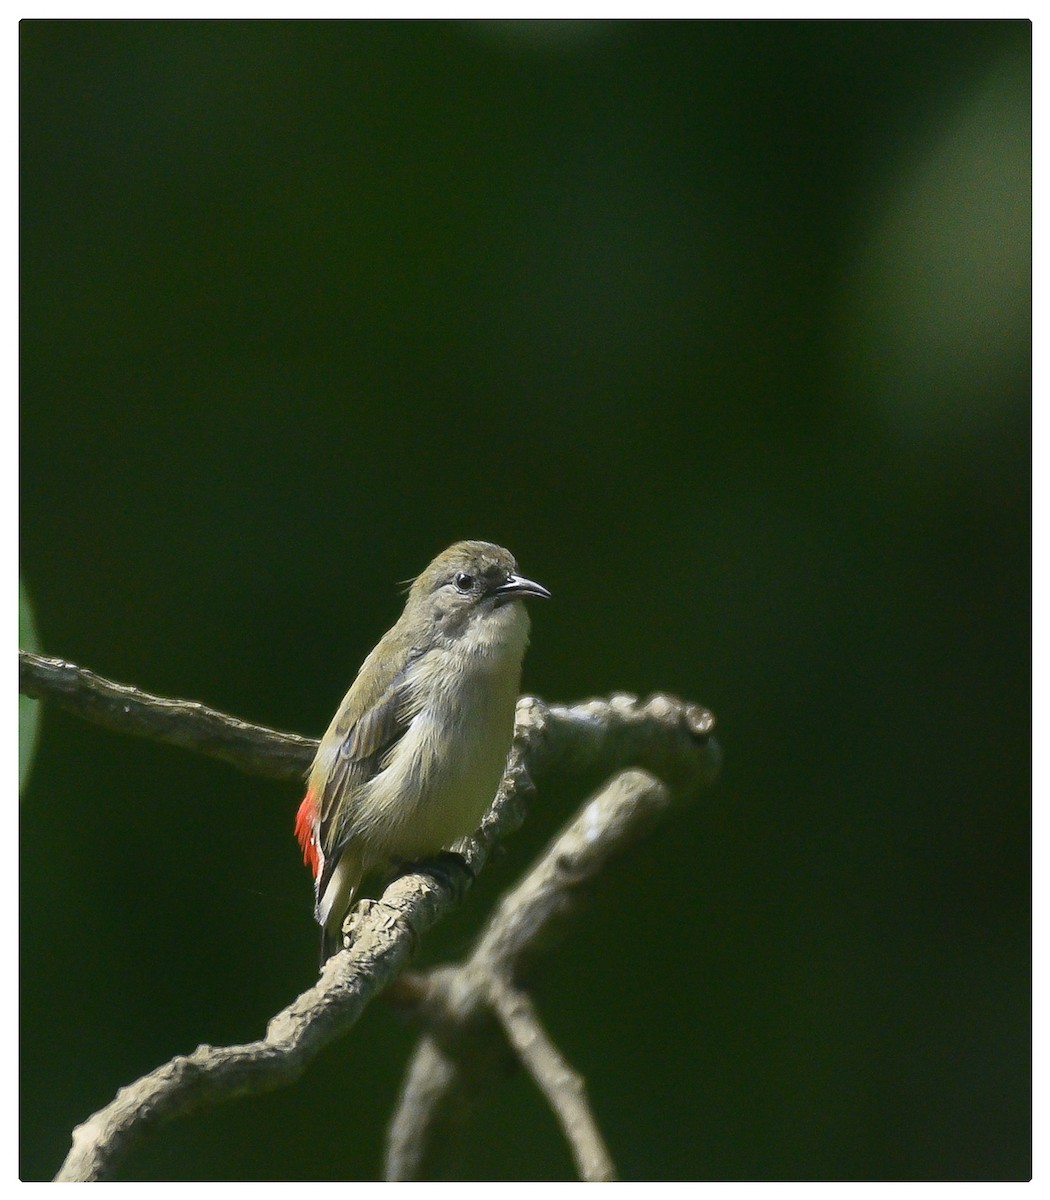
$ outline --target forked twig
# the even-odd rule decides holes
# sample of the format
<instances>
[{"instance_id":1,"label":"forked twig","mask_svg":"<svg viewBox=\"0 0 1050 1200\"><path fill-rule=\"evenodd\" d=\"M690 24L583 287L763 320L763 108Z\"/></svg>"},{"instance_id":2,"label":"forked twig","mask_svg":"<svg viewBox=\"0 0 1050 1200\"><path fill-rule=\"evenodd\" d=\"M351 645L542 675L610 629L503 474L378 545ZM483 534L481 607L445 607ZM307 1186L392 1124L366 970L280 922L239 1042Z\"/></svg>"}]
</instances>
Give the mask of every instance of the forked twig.
<instances>
[{"instance_id":1,"label":"forked twig","mask_svg":"<svg viewBox=\"0 0 1050 1200\"><path fill-rule=\"evenodd\" d=\"M458 904L497 841L520 825L535 782L549 774L623 773L586 806L521 883L501 901L471 959L486 1004L499 1015L510 1041L545 1091L561 1121L585 1178L612 1178L612 1165L589 1111L579 1079L551 1043L516 981L541 944L573 908L570 898L665 810L671 799L685 798L712 781L721 763L709 711L659 694L643 703L628 695L566 707L549 706L531 696L519 699L513 745L500 790L476 835L461 846L463 869L444 863L440 871L419 868L394 880L378 901L363 901L351 915L352 943L328 961L318 981L270 1021L263 1039L231 1047L199 1046L120 1090L112 1102L74 1129L72 1146L56 1180L97 1180L111 1176L130 1149L150 1130L175 1117L226 1099L268 1091L295 1081L324 1046L351 1028L369 1001L402 972L422 933ZM247 723L194 702L162 698L107 680L70 663L20 651L20 690L114 730L145 736L217 758L248 772L280 779L299 779L315 752L316 740ZM425 1148L432 1121L401 1120L405 1137L395 1137L400 1118L453 1101L452 1088L417 1070L418 1054L391 1129L388 1168L402 1145L404 1167L410 1166L410 1144ZM423 990L432 998L440 993L435 972ZM423 1039L421 1055L438 1044L430 1034ZM447 981L464 968L445 969ZM427 1088L434 1100L419 1105ZM635 765L652 775L624 771Z\"/></svg>"}]
</instances>

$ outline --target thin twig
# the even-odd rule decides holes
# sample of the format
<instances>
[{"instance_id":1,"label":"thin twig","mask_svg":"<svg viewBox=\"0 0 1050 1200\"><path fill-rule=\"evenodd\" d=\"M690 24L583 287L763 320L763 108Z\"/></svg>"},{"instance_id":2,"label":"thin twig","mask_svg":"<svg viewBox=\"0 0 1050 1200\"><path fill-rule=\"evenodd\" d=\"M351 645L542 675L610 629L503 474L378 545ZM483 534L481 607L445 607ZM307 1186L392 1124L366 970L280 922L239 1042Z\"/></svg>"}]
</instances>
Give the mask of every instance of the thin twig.
<instances>
[{"instance_id":1,"label":"thin twig","mask_svg":"<svg viewBox=\"0 0 1050 1200\"><path fill-rule=\"evenodd\" d=\"M511 986L499 975L489 980L489 1000L502 1025L511 1044L557 1116L572 1151L582 1181L615 1181L617 1177L613 1163L589 1106L584 1080L565 1060L547 1034L531 1001L525 993Z\"/></svg>"}]
</instances>

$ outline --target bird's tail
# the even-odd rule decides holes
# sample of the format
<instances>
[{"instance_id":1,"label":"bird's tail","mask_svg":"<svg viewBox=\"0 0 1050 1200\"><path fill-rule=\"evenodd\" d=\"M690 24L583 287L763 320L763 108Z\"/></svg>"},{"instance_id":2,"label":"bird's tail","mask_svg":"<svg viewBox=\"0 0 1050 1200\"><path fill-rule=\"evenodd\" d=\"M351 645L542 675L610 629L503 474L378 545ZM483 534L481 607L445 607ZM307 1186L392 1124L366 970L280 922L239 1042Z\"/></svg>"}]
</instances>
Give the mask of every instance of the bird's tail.
<instances>
[{"instance_id":1,"label":"bird's tail","mask_svg":"<svg viewBox=\"0 0 1050 1200\"><path fill-rule=\"evenodd\" d=\"M364 865L357 849L351 844L344 849L323 891L318 897L315 913L316 918L321 927L321 949L320 964L322 968L329 957L342 947L342 926L364 874Z\"/></svg>"},{"instance_id":2,"label":"bird's tail","mask_svg":"<svg viewBox=\"0 0 1050 1200\"><path fill-rule=\"evenodd\" d=\"M322 926L320 932L319 969L323 969L327 961L337 950L341 949L341 931Z\"/></svg>"}]
</instances>

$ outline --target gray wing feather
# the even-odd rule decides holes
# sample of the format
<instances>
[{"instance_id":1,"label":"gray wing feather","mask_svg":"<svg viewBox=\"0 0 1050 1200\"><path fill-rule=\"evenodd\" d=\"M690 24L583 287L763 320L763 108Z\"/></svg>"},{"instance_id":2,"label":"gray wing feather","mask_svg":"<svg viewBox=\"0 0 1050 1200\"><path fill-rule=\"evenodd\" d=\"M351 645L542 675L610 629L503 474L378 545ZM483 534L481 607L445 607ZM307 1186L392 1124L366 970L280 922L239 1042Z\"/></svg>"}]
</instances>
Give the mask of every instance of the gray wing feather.
<instances>
[{"instance_id":1,"label":"gray wing feather","mask_svg":"<svg viewBox=\"0 0 1050 1200\"><path fill-rule=\"evenodd\" d=\"M376 704L368 709L341 734L321 794L318 798L320 818L319 838L325 859L325 868L316 882L318 896L322 894L346 844L353 821L352 795L379 772L390 753L407 731L414 714L407 667L398 674Z\"/></svg>"}]
</instances>

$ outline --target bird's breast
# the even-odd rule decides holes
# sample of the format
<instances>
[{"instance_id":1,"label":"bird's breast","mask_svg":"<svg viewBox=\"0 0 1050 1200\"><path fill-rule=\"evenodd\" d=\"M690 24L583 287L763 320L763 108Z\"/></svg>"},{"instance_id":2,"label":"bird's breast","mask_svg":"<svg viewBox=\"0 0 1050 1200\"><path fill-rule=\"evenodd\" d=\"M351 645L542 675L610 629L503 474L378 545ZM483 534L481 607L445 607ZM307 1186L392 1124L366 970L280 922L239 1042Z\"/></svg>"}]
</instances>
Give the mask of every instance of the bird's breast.
<instances>
[{"instance_id":1,"label":"bird's breast","mask_svg":"<svg viewBox=\"0 0 1050 1200\"><path fill-rule=\"evenodd\" d=\"M410 686L415 712L406 731L383 768L368 785L360 807L358 829L391 857L411 859L432 854L475 831L498 788L511 744L521 662L527 638L527 621L502 620L496 630L486 629L480 638L461 638L451 645L430 650L414 666Z\"/></svg>"}]
</instances>

